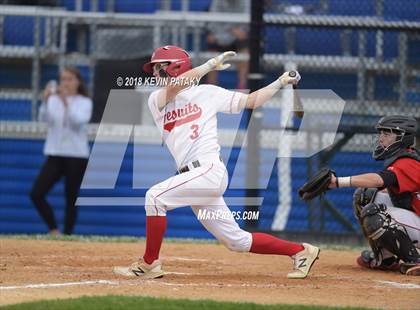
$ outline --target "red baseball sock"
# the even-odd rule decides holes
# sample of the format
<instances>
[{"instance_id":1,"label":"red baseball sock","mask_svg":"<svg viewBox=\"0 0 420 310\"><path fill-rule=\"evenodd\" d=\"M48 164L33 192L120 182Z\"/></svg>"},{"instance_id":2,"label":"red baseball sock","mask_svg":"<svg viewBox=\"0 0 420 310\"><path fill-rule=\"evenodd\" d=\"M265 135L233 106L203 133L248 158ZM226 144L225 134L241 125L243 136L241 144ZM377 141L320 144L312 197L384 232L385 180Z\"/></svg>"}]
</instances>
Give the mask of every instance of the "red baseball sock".
<instances>
[{"instance_id":1,"label":"red baseball sock","mask_svg":"<svg viewBox=\"0 0 420 310\"><path fill-rule=\"evenodd\" d=\"M271 235L263 233L252 233L252 239L253 239L251 247L250 252L254 253L263 254L268 254L283 255L292 256L304 249L303 245L297 243L291 242L285 240L279 239Z\"/></svg>"},{"instance_id":2,"label":"red baseball sock","mask_svg":"<svg viewBox=\"0 0 420 310\"><path fill-rule=\"evenodd\" d=\"M146 216L146 249L143 258L146 263L150 264L159 258L159 254L164 235L166 230L167 220L166 216Z\"/></svg>"}]
</instances>

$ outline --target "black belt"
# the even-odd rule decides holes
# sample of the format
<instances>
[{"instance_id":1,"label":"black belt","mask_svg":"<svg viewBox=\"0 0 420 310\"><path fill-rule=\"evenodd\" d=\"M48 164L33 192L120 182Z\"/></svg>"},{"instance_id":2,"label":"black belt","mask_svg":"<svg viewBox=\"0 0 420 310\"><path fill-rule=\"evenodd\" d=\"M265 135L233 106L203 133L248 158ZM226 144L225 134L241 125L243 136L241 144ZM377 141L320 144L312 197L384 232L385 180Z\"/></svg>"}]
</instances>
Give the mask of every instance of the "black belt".
<instances>
[{"instance_id":1,"label":"black belt","mask_svg":"<svg viewBox=\"0 0 420 310\"><path fill-rule=\"evenodd\" d=\"M191 170L188 166L188 165L182 167L178 170L180 174L183 173L187 172ZM194 168L200 167L201 165L199 161L200 160L196 160L191 163L192 164ZM222 158L219 154L219 159L222 163L223 162Z\"/></svg>"}]
</instances>

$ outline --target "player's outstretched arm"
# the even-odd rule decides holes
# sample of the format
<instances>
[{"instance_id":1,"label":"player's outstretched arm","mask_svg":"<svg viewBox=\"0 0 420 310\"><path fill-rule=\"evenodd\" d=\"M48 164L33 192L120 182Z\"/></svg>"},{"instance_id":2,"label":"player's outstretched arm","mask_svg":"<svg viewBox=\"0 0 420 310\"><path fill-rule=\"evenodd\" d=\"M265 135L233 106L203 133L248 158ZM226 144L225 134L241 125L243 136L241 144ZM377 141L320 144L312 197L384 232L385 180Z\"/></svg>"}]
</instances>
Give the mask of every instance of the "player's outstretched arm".
<instances>
[{"instance_id":1,"label":"player's outstretched arm","mask_svg":"<svg viewBox=\"0 0 420 310\"><path fill-rule=\"evenodd\" d=\"M215 70L220 71L228 68L232 65L225 62L231 59L237 55L234 51L227 51L209 60L203 64L192 69L184 73L178 77L171 79L167 86L161 91L160 91L158 96L159 108L162 109L167 103L171 102L180 91L196 83L204 76L209 72Z\"/></svg>"},{"instance_id":2,"label":"player's outstretched arm","mask_svg":"<svg viewBox=\"0 0 420 310\"><path fill-rule=\"evenodd\" d=\"M385 183L383 178L384 177L377 173L366 173L366 174L344 177L337 177L333 175L330 183L329 188L353 187L374 188L379 188L384 187Z\"/></svg>"},{"instance_id":3,"label":"player's outstretched arm","mask_svg":"<svg viewBox=\"0 0 420 310\"><path fill-rule=\"evenodd\" d=\"M289 84L297 84L301 78L299 73L296 70L296 76L291 77L288 72L283 73L279 78L270 84L262 88L247 95L242 96L240 103L240 108L255 109L261 106L273 97L276 92L280 89L284 87Z\"/></svg>"},{"instance_id":4,"label":"player's outstretched arm","mask_svg":"<svg viewBox=\"0 0 420 310\"><path fill-rule=\"evenodd\" d=\"M304 185L300 187L298 192L301 199L308 201L323 194L329 189L345 187L379 188L393 186L398 186L398 182L394 173L386 170L378 173L368 173L354 176L342 177L337 177L335 172L326 166L320 170L307 181Z\"/></svg>"}]
</instances>

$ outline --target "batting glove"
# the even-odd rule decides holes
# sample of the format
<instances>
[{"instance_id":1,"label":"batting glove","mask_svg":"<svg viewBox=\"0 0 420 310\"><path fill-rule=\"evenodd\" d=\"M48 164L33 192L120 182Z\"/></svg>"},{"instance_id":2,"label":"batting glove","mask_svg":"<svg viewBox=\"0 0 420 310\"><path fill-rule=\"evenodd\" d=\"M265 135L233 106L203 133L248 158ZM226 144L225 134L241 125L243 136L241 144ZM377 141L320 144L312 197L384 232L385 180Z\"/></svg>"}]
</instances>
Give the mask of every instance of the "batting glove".
<instances>
[{"instance_id":1,"label":"batting glove","mask_svg":"<svg viewBox=\"0 0 420 310\"><path fill-rule=\"evenodd\" d=\"M280 82L281 82L282 86L283 87L289 84L296 85L297 85L301 78L300 74L296 71L295 70L296 74L294 77L290 77L288 72L283 73L279 78Z\"/></svg>"},{"instance_id":2,"label":"batting glove","mask_svg":"<svg viewBox=\"0 0 420 310\"><path fill-rule=\"evenodd\" d=\"M211 70L215 70L219 71L224 70L230 67L232 65L223 63L231 59L236 56L236 52L232 51L227 51L207 61L207 64L210 66Z\"/></svg>"}]
</instances>

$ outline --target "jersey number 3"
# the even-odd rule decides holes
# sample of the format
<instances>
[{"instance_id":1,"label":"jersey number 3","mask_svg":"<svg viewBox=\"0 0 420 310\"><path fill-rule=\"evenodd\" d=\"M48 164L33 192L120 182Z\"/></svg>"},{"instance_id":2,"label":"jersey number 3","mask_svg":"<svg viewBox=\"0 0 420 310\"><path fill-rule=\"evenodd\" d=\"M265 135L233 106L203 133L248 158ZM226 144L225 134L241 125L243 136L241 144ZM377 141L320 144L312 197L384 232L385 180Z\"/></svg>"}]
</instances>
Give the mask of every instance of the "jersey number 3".
<instances>
[{"instance_id":1,"label":"jersey number 3","mask_svg":"<svg viewBox=\"0 0 420 310\"><path fill-rule=\"evenodd\" d=\"M195 139L199 136L199 131L198 133L199 126L194 124L194 126L193 124L190 128L192 131L192 135L191 133L190 138L194 140Z\"/></svg>"}]
</instances>

